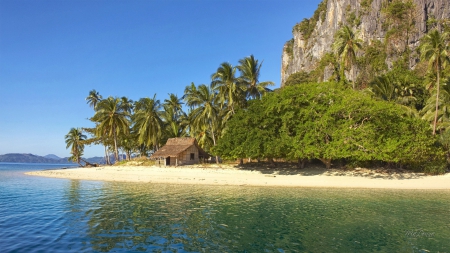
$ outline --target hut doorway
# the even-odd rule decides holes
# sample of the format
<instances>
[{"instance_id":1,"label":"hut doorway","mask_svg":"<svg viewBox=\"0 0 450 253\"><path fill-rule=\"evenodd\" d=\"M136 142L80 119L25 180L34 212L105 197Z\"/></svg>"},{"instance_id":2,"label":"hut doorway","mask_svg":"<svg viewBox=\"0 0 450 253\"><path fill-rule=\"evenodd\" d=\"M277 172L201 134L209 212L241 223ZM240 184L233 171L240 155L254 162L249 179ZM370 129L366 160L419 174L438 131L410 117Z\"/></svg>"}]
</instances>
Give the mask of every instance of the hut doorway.
<instances>
[{"instance_id":1,"label":"hut doorway","mask_svg":"<svg viewBox=\"0 0 450 253\"><path fill-rule=\"evenodd\" d=\"M170 156L166 158L165 163L166 166L170 166Z\"/></svg>"}]
</instances>

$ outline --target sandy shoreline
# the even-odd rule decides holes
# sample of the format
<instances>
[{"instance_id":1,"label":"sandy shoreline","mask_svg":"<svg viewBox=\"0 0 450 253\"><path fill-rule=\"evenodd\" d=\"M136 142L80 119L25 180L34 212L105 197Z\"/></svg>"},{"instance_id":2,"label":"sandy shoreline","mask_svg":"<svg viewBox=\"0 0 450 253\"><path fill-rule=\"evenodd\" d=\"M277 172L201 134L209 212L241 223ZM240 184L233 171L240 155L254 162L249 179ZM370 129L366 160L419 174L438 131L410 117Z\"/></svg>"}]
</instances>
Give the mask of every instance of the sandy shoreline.
<instances>
[{"instance_id":1,"label":"sandy shoreline","mask_svg":"<svg viewBox=\"0 0 450 253\"><path fill-rule=\"evenodd\" d=\"M427 176L420 173L379 173L363 169L351 171L327 170L319 168L312 168L300 170L286 169L242 169L231 166L222 166L215 167L187 166L162 168L154 166L150 167L138 166L119 166L49 170L24 173L28 175L58 178L103 181L137 182L146 183L190 184L209 185L229 185L252 186L299 187L364 188L395 189L450 189L450 174L435 176Z\"/></svg>"}]
</instances>

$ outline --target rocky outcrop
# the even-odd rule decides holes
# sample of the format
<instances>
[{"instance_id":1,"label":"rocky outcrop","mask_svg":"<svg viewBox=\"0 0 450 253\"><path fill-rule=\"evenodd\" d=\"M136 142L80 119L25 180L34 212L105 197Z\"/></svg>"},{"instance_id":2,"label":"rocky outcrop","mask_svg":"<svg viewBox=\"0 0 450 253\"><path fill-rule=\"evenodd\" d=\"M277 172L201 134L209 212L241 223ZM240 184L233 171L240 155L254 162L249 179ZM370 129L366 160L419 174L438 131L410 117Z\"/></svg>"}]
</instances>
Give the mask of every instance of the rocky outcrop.
<instances>
[{"instance_id":1,"label":"rocky outcrop","mask_svg":"<svg viewBox=\"0 0 450 253\"><path fill-rule=\"evenodd\" d=\"M335 33L339 30L342 24L346 24L352 27L359 34L359 38L363 40L366 45L370 45L375 39L384 42L388 28L386 28L386 17L381 10L391 1L385 0L325 0L322 4L324 8L321 12L320 5L318 11L311 20L315 18L315 25L312 30L305 34L305 29L302 30L298 23L293 30L293 39L289 41L284 45L282 57L281 76L281 86L283 86L288 77L292 74L301 71L309 72L316 68L318 62L326 53L332 51L331 46L334 40ZM408 41L403 43L399 42L392 44L397 47L405 47L404 43L413 51L419 44L419 39L427 32L430 27L430 20L434 19L438 21L446 20L450 18L450 0L413 0L415 7L412 20L413 27L407 37ZM346 73L349 80L354 80L358 72L357 70ZM324 71L323 79L328 79L330 71ZM411 59L411 68L415 66L416 59ZM439 21L435 25L440 28ZM353 23L349 24L349 19Z\"/></svg>"}]
</instances>

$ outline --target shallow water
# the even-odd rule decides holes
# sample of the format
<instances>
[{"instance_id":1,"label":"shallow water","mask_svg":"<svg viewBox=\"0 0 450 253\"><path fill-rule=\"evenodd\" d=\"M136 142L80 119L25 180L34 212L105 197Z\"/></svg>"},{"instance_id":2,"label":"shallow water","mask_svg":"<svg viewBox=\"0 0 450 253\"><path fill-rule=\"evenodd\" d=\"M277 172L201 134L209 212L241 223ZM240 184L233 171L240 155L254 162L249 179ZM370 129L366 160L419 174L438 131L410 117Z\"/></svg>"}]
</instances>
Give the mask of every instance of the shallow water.
<instances>
[{"instance_id":1,"label":"shallow water","mask_svg":"<svg viewBox=\"0 0 450 253\"><path fill-rule=\"evenodd\" d=\"M450 252L450 191L410 190L315 189L303 188L275 188L224 186L201 186L104 182L43 178L23 175L23 172L59 167L54 165L16 164L0 163L0 252L248 252Z\"/></svg>"}]
</instances>

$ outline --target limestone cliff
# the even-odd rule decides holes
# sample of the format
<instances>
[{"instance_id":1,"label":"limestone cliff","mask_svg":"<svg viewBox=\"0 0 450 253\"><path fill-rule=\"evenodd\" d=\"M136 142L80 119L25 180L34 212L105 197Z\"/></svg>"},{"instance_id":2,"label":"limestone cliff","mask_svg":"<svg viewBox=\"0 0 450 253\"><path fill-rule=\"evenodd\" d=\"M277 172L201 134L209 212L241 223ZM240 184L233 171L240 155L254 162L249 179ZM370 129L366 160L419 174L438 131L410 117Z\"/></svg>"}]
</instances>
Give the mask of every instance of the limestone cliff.
<instances>
[{"instance_id":1,"label":"limestone cliff","mask_svg":"<svg viewBox=\"0 0 450 253\"><path fill-rule=\"evenodd\" d=\"M283 86L288 77L292 74L301 71L309 72L316 68L319 61L327 52L331 52L335 34L343 24L348 25L358 32L359 38L363 40L365 45L369 45L376 40L384 42L389 29L387 25L387 18L383 9L393 1L391 0L323 0L313 17L298 24L293 29L293 39L289 41L284 45L282 57L281 78L281 86ZM411 20L403 20L396 23L407 22L411 22L411 29L408 30L409 34L391 44L395 47L407 47L413 52L419 44L419 40L432 26L442 29L441 25L447 23L450 16L450 0L412 0L414 7L413 13L409 16ZM353 80L358 73L357 69L350 71L346 74L350 80ZM417 56L411 56L411 68L413 68L417 60ZM322 80L328 79L330 75L325 69ZM388 63L390 59L385 59Z\"/></svg>"}]
</instances>

